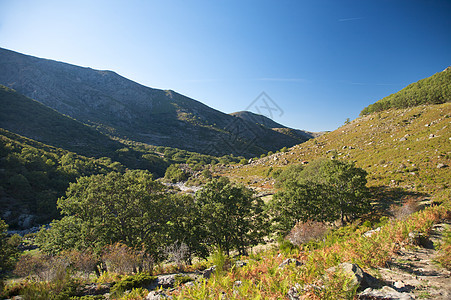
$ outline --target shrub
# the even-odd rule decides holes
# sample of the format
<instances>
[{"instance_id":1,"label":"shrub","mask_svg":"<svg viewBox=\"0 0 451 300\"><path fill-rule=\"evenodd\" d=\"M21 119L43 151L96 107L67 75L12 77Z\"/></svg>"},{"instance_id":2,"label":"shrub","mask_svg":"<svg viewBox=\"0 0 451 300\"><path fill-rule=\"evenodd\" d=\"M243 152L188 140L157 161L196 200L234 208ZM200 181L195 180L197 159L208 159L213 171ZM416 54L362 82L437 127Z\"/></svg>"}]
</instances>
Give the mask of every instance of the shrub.
<instances>
[{"instance_id":1,"label":"shrub","mask_svg":"<svg viewBox=\"0 0 451 300\"><path fill-rule=\"evenodd\" d=\"M300 222L295 225L286 238L294 245L298 246L302 244L307 243L312 240L316 240L321 238L325 236L328 230L327 225L322 222L319 222L310 220L306 222Z\"/></svg>"},{"instance_id":2,"label":"shrub","mask_svg":"<svg viewBox=\"0 0 451 300\"><path fill-rule=\"evenodd\" d=\"M190 256L189 250L188 246L184 243L179 243L178 241L173 244L169 246L164 249L164 253L167 257L169 261L174 262L179 270L182 270L184 265L186 261Z\"/></svg>"},{"instance_id":3,"label":"shrub","mask_svg":"<svg viewBox=\"0 0 451 300\"><path fill-rule=\"evenodd\" d=\"M401 206L392 205L390 208L390 214L392 215L394 219L403 220L413 213L419 210L419 206L418 203L415 198L411 197L410 197L406 199L405 199L402 204Z\"/></svg>"},{"instance_id":4,"label":"shrub","mask_svg":"<svg viewBox=\"0 0 451 300\"><path fill-rule=\"evenodd\" d=\"M121 293L127 290L131 290L133 288L143 287L144 285L148 285L152 283L156 278L156 277L146 273L137 273L139 274L125 276L121 280L114 284L114 285L111 289L111 294L116 294Z\"/></svg>"},{"instance_id":5,"label":"shrub","mask_svg":"<svg viewBox=\"0 0 451 300\"><path fill-rule=\"evenodd\" d=\"M143 251L137 251L123 244L119 243L114 243L116 244L107 246L105 250L102 255L102 261L106 264L106 269L110 272L121 274L127 274L135 272L141 269L145 270L150 272L153 268L153 262L147 254Z\"/></svg>"},{"instance_id":6,"label":"shrub","mask_svg":"<svg viewBox=\"0 0 451 300\"><path fill-rule=\"evenodd\" d=\"M65 257L61 256L56 256L42 255L34 256L26 254L20 257L15 267L14 274L23 277L34 277L42 281L48 281L63 280L67 273L67 269L70 264L69 260Z\"/></svg>"}]
</instances>

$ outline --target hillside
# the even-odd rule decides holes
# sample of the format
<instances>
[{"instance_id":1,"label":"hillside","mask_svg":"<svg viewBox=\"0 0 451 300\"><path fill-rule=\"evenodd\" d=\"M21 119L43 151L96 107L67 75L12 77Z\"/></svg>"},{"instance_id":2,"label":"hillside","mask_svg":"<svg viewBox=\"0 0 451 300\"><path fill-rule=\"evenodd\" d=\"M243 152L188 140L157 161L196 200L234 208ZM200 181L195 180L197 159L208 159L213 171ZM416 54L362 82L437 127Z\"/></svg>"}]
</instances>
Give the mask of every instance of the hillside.
<instances>
[{"instance_id":1,"label":"hillside","mask_svg":"<svg viewBox=\"0 0 451 300\"><path fill-rule=\"evenodd\" d=\"M263 115L253 113L249 111L241 111L239 112L231 113L230 115L234 116L253 123L258 124L271 129L278 132L292 137L298 140L298 143L302 143L310 139L320 136L324 132L311 132L297 129L289 128Z\"/></svg>"},{"instance_id":2,"label":"hillside","mask_svg":"<svg viewBox=\"0 0 451 300\"><path fill-rule=\"evenodd\" d=\"M291 164L299 164L323 157L355 161L357 166L361 167L369 173L368 181L370 187L387 187L395 189L399 188L428 194L449 188L449 184L451 176L451 130L451 102L446 104L422 106L374 113L357 119L331 132L302 144L291 148L285 153L278 153L257 160L248 165L230 168L222 174L264 190L272 190L274 181L271 175L274 170L282 169Z\"/></svg>"},{"instance_id":3,"label":"hillside","mask_svg":"<svg viewBox=\"0 0 451 300\"><path fill-rule=\"evenodd\" d=\"M64 194L70 182L74 182L77 177L95 174L101 174L113 171L123 171L126 167L105 157L97 159L85 157L72 152L40 143L15 134L1 128L0 130L0 218L4 219L14 228L28 228L37 224L48 222L57 217L56 200Z\"/></svg>"},{"instance_id":4,"label":"hillside","mask_svg":"<svg viewBox=\"0 0 451 300\"><path fill-rule=\"evenodd\" d=\"M2 108L0 112L0 127L16 133L52 146L59 147L88 156L107 156L108 152L112 152L123 147L119 142L116 142L92 128L71 118L61 114L32 99L26 97L4 86L0 85L0 105Z\"/></svg>"},{"instance_id":5,"label":"hillside","mask_svg":"<svg viewBox=\"0 0 451 300\"><path fill-rule=\"evenodd\" d=\"M154 89L139 84L110 71L103 71L80 67L60 62L28 56L4 49L0 49L0 83L57 111L62 114L69 116L83 123L93 126L103 133L124 139L160 146L168 146L207 154L218 155L232 154L250 157L300 143L297 139L245 120L235 118L173 91Z\"/></svg>"},{"instance_id":6,"label":"hillside","mask_svg":"<svg viewBox=\"0 0 451 300\"><path fill-rule=\"evenodd\" d=\"M451 101L451 67L447 67L444 71L437 73L430 77L418 81L409 85L397 93L390 95L363 109L360 115L366 115L374 112L383 111L392 108L405 108L428 104L439 104L449 102Z\"/></svg>"}]
</instances>

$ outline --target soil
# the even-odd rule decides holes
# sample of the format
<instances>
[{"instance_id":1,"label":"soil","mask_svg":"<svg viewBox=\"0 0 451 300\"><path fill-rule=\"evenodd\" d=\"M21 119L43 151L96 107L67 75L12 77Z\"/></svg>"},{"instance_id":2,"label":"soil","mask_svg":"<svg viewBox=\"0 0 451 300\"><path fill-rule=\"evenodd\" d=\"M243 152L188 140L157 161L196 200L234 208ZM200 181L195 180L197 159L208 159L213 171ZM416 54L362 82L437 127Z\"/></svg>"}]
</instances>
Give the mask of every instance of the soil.
<instances>
[{"instance_id":1,"label":"soil","mask_svg":"<svg viewBox=\"0 0 451 300\"><path fill-rule=\"evenodd\" d=\"M406 292L414 295L416 299L434 299L447 300L451 299L451 271L444 268L434 261L438 251L435 246L442 240L442 234L450 224L436 224L433 228L430 238L433 243L430 248L418 247L403 248L389 263L387 268L378 268L379 277L387 284L402 292Z\"/></svg>"}]
</instances>

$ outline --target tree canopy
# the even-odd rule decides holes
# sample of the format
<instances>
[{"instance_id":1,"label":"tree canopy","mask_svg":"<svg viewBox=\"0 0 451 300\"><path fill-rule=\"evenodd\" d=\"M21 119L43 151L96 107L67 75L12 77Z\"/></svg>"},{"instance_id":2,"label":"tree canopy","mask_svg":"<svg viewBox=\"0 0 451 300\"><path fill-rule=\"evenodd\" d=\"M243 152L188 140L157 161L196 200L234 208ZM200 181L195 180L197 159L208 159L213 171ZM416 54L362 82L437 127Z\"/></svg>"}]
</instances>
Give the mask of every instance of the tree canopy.
<instances>
[{"instance_id":1,"label":"tree canopy","mask_svg":"<svg viewBox=\"0 0 451 300\"><path fill-rule=\"evenodd\" d=\"M199 205L203 220L204 229L207 234L210 243L219 247L227 253L235 249L244 254L248 246L256 245L262 238L265 232L263 208L264 204L261 199L254 197L253 192L243 186L233 184L225 177L217 179L213 179L206 184L202 189L196 193L196 199Z\"/></svg>"},{"instance_id":2,"label":"tree canopy","mask_svg":"<svg viewBox=\"0 0 451 300\"><path fill-rule=\"evenodd\" d=\"M369 211L370 205L367 195L366 179L367 173L362 169L357 167L352 163L342 161L322 159L315 161L303 168L297 167L290 168L281 173L278 180L282 190L276 193L269 205L277 229L282 233L287 233L297 222L310 220L329 222L340 218L342 222L348 222Z\"/></svg>"}]
</instances>

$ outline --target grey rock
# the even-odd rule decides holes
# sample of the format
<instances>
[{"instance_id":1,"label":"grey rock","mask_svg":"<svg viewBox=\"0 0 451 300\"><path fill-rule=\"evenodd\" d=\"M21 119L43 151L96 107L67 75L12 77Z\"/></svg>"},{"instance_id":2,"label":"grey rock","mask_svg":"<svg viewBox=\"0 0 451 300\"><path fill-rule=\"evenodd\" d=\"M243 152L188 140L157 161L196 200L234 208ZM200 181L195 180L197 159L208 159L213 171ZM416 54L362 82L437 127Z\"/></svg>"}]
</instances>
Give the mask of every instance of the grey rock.
<instances>
[{"instance_id":1,"label":"grey rock","mask_svg":"<svg viewBox=\"0 0 451 300\"><path fill-rule=\"evenodd\" d=\"M433 243L429 238L428 236L422 233L415 231L411 232L409 232L408 237L408 239L409 243L414 245L419 246L430 249L432 249L434 248Z\"/></svg>"},{"instance_id":2,"label":"grey rock","mask_svg":"<svg viewBox=\"0 0 451 300\"><path fill-rule=\"evenodd\" d=\"M290 287L290 288L287 293L287 298L291 300L299 300L300 298L299 292L300 288L299 284L295 284L297 285Z\"/></svg>"},{"instance_id":3,"label":"grey rock","mask_svg":"<svg viewBox=\"0 0 451 300\"><path fill-rule=\"evenodd\" d=\"M172 299L172 296L169 296L164 293L165 292L159 291L151 291L147 296L145 299L148 300L153 300L168 299Z\"/></svg>"},{"instance_id":4,"label":"grey rock","mask_svg":"<svg viewBox=\"0 0 451 300\"><path fill-rule=\"evenodd\" d=\"M439 169L441 168L445 168L448 166L446 164L442 163L438 163L437 165L437 169L438 167Z\"/></svg>"},{"instance_id":5,"label":"grey rock","mask_svg":"<svg viewBox=\"0 0 451 300\"><path fill-rule=\"evenodd\" d=\"M296 267L302 266L303 265L302 262L299 261L295 259L289 258L287 259L285 259L278 267L282 269L283 268L290 264L295 264Z\"/></svg>"},{"instance_id":6,"label":"grey rock","mask_svg":"<svg viewBox=\"0 0 451 300\"><path fill-rule=\"evenodd\" d=\"M235 267L243 267L247 265L248 264L244 261L236 261L235 265L237 266Z\"/></svg>"},{"instance_id":7,"label":"grey rock","mask_svg":"<svg viewBox=\"0 0 451 300\"><path fill-rule=\"evenodd\" d=\"M363 234L364 237L369 237L378 232L380 232L381 228L382 227L378 227L378 228L371 230L368 231Z\"/></svg>"},{"instance_id":8,"label":"grey rock","mask_svg":"<svg viewBox=\"0 0 451 300\"><path fill-rule=\"evenodd\" d=\"M391 300L389 299L396 300L407 300L416 299L411 295L412 294L399 292L392 288L388 286L384 286L384 287L380 289L376 289L368 288L359 294L358 295L358 299L366 299L371 300L378 299Z\"/></svg>"},{"instance_id":9,"label":"grey rock","mask_svg":"<svg viewBox=\"0 0 451 300\"><path fill-rule=\"evenodd\" d=\"M362 282L364 277L364 273L362 269L356 264L348 263L342 263L335 267L332 267L326 270L327 272L332 273L336 272L339 270L345 274L349 275L352 281L353 285L360 285Z\"/></svg>"},{"instance_id":10,"label":"grey rock","mask_svg":"<svg viewBox=\"0 0 451 300\"><path fill-rule=\"evenodd\" d=\"M213 266L207 269L202 272L202 276L207 279L209 279L214 272L215 272L216 268L216 266Z\"/></svg>"}]
</instances>

